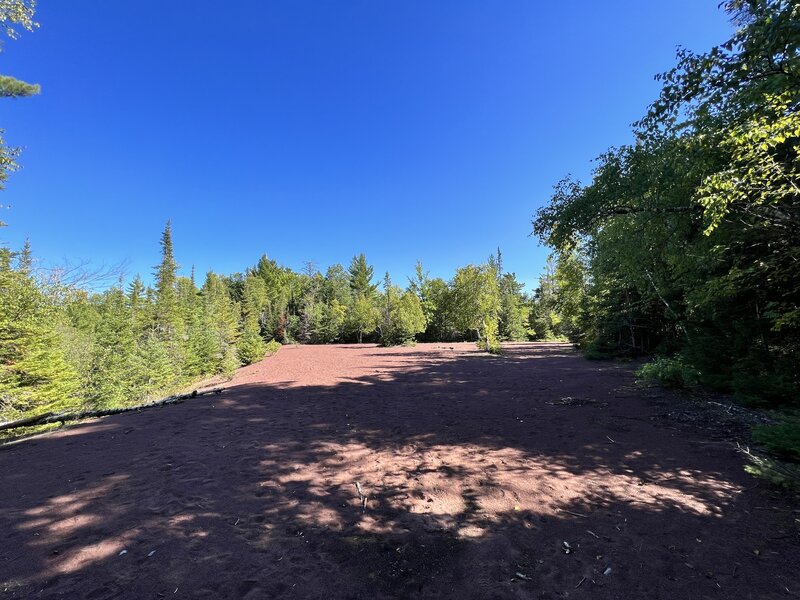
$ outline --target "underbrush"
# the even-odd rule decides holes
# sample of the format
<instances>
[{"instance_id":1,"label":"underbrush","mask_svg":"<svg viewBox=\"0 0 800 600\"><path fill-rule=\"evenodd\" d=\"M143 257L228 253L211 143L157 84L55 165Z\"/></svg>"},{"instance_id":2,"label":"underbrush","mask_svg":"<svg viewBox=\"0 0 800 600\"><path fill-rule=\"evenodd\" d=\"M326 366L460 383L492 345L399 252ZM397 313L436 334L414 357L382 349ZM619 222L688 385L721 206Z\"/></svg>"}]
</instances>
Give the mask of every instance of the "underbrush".
<instances>
[{"instance_id":1,"label":"underbrush","mask_svg":"<svg viewBox=\"0 0 800 600\"><path fill-rule=\"evenodd\" d=\"M754 442L761 446L772 455L781 460L800 465L800 417L792 415L779 424L769 425L758 425L753 428L752 437Z\"/></svg>"},{"instance_id":2,"label":"underbrush","mask_svg":"<svg viewBox=\"0 0 800 600\"><path fill-rule=\"evenodd\" d=\"M773 422L753 425L751 432L751 439L757 450L741 449L749 461L745 468L748 473L789 489L800 490L800 413L795 409L785 409L787 395L781 398L781 403L764 394L777 388L774 379L767 385L756 385L750 373L735 375L732 382L722 390L732 393L741 405L770 416L768 420ZM643 379L655 381L668 388L681 389L693 386L706 387L708 383L701 372L690 364L680 355L668 358L664 356L642 366L635 374ZM783 403L784 409L775 411L763 412L763 408L779 406ZM742 393L741 381L747 381L746 393ZM787 394L790 387L786 384ZM776 424L774 418L780 419Z\"/></svg>"},{"instance_id":3,"label":"underbrush","mask_svg":"<svg viewBox=\"0 0 800 600\"><path fill-rule=\"evenodd\" d=\"M271 356L277 353L280 348L283 347L281 343L273 339L266 343L265 348L265 352L264 356L267 357Z\"/></svg>"},{"instance_id":4,"label":"underbrush","mask_svg":"<svg viewBox=\"0 0 800 600\"><path fill-rule=\"evenodd\" d=\"M746 456L748 463L745 467L745 471L756 477L766 480L787 490L793 492L800 492L800 463L782 460L768 455L761 455L752 452L748 449L741 449L742 453Z\"/></svg>"},{"instance_id":5,"label":"underbrush","mask_svg":"<svg viewBox=\"0 0 800 600\"><path fill-rule=\"evenodd\" d=\"M640 378L656 381L667 387L674 388L684 388L698 383L700 378L700 373L690 365L686 363L682 357L679 356L671 358L662 357L644 365L636 373Z\"/></svg>"}]
</instances>

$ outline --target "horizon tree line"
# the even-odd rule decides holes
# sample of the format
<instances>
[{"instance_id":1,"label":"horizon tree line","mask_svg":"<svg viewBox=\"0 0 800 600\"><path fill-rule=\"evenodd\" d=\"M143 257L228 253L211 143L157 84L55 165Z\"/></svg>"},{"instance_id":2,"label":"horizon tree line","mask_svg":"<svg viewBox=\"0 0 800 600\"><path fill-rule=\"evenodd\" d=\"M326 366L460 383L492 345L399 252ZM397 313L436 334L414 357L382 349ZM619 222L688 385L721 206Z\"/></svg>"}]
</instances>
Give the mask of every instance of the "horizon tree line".
<instances>
[{"instance_id":1,"label":"horizon tree line","mask_svg":"<svg viewBox=\"0 0 800 600\"><path fill-rule=\"evenodd\" d=\"M484 350L497 353L501 341L534 339L537 298L526 295L513 273L503 272L500 250L483 264L460 267L449 281L431 277L419 261L405 287L396 284L387 272L380 284L364 253L354 256L347 268L335 263L322 272L310 263L299 273L264 255L243 273L223 275L208 271L201 285L195 279L194 268L189 277L180 275L174 253L171 222L167 223L160 239L161 260L154 269L152 285L145 285L139 274L126 284L122 280L101 292L59 282L34 268L34 259L29 242L19 252L0 247L0 393L0 420L6 420L44 412L80 407L105 408L135 404L211 376L230 377L237 367L259 361L284 343L320 344L350 342L373 342L386 346L412 344L418 341L474 341Z\"/></svg>"}]
</instances>

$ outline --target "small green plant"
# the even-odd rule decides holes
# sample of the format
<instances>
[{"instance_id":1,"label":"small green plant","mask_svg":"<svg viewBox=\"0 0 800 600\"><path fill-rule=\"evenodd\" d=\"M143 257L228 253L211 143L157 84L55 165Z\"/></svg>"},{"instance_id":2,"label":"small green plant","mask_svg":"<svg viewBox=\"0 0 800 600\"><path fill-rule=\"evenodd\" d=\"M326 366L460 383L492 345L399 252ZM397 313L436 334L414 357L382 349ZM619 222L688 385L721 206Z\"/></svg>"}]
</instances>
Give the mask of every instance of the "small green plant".
<instances>
[{"instance_id":1,"label":"small green plant","mask_svg":"<svg viewBox=\"0 0 800 600\"><path fill-rule=\"evenodd\" d=\"M614 352L605 345L598 343L592 343L585 348L584 353L585 358L592 360L610 360L615 357Z\"/></svg>"},{"instance_id":2,"label":"small green plant","mask_svg":"<svg viewBox=\"0 0 800 600\"><path fill-rule=\"evenodd\" d=\"M800 463L800 418L795 417L774 425L758 425L753 428L752 435L754 442L762 446L771 454L780 459L795 463Z\"/></svg>"},{"instance_id":3,"label":"small green plant","mask_svg":"<svg viewBox=\"0 0 800 600\"><path fill-rule=\"evenodd\" d=\"M748 449L739 448L749 461L745 466L745 471L756 477L762 478L775 484L793 490L800 490L800 464L793 462L788 462L769 456L762 456L753 453Z\"/></svg>"},{"instance_id":4,"label":"small green plant","mask_svg":"<svg viewBox=\"0 0 800 600\"><path fill-rule=\"evenodd\" d=\"M265 352L265 356L271 356L277 353L280 348L283 347L281 343L273 339L266 343L265 348L266 348Z\"/></svg>"},{"instance_id":5,"label":"small green plant","mask_svg":"<svg viewBox=\"0 0 800 600\"><path fill-rule=\"evenodd\" d=\"M643 365L637 372L637 376L645 379L654 380L659 382L666 387L681 388L697 383L700 375L698 371L689 365L685 363L681 356L670 358L659 358L650 363Z\"/></svg>"}]
</instances>

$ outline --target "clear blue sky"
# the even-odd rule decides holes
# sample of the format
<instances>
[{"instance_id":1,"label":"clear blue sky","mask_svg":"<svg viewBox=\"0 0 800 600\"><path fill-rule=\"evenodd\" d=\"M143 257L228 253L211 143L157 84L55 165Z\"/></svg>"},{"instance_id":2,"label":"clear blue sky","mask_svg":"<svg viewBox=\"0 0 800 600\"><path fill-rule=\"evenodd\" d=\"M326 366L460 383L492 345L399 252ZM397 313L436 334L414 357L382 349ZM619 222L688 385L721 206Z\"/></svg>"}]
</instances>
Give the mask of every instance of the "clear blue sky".
<instances>
[{"instance_id":1,"label":"clear blue sky","mask_svg":"<svg viewBox=\"0 0 800 600\"><path fill-rule=\"evenodd\" d=\"M676 45L702 51L724 40L732 29L716 0L627 1L352 1L211 2L206 0L116 2L40 0L40 30L4 44L0 71L42 85L41 97L0 102L0 122L9 143L23 146L22 171L13 175L0 201L13 206L0 217L11 225L0 231L0 241L17 248L29 236L36 255L48 264L67 258L111 264L127 260L129 275L139 272L148 279L158 259L158 237L167 219L172 218L177 259L186 273L194 262L198 271L241 272L263 253L295 269L310 259L323 267L363 251L381 275L386 269L402 284L419 257L434 275L449 277L457 266L482 261L500 245L506 267L533 288L548 252L529 235L531 214L548 199L553 184L568 172L586 179L596 154L631 140L629 124L640 117L659 89L653 75L672 66Z\"/></svg>"}]
</instances>

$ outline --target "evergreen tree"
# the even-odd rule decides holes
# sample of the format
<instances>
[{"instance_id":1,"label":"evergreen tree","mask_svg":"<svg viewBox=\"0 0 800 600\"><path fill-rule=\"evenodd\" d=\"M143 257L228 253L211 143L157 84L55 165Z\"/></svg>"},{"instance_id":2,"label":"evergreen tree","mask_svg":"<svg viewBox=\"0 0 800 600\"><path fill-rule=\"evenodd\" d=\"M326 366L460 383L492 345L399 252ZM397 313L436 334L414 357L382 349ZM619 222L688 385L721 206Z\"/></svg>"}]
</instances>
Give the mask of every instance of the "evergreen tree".
<instances>
[{"instance_id":1,"label":"evergreen tree","mask_svg":"<svg viewBox=\"0 0 800 600\"><path fill-rule=\"evenodd\" d=\"M165 339L175 340L182 331L182 319L178 300L177 281L177 274L178 266L174 257L171 226L171 221L168 221L162 234L161 241L161 247L162 259L154 274L155 280L155 326Z\"/></svg>"},{"instance_id":2,"label":"evergreen tree","mask_svg":"<svg viewBox=\"0 0 800 600\"><path fill-rule=\"evenodd\" d=\"M29 276L32 274L33 266L32 250L29 239L26 239L22 248L17 257L17 270L25 276Z\"/></svg>"},{"instance_id":3,"label":"evergreen tree","mask_svg":"<svg viewBox=\"0 0 800 600\"><path fill-rule=\"evenodd\" d=\"M226 286L220 277L209 271L202 289L203 307L203 314L201 326L213 334L212 353L206 360L204 372L231 375L238 365L236 350L236 344L238 336L238 306L231 300Z\"/></svg>"},{"instance_id":4,"label":"evergreen tree","mask_svg":"<svg viewBox=\"0 0 800 600\"><path fill-rule=\"evenodd\" d=\"M0 23L10 39L15 39L20 35L14 25L20 26L24 30L31 31L39 25L34 21L35 3L31 0L4 0L0 5ZM0 98L15 98L26 97L39 94L40 89L39 85L30 84L10 76L0 75ZM16 160L19 154L19 149L7 146L3 138L5 131L0 128L0 190L4 189L4 185L9 173L15 171L19 168ZM0 226L4 225L0 220Z\"/></svg>"},{"instance_id":5,"label":"evergreen tree","mask_svg":"<svg viewBox=\"0 0 800 600\"><path fill-rule=\"evenodd\" d=\"M93 351L87 375L84 380L83 393L93 408L119 406L134 403L143 397L143 391L136 386L141 380L141 373L137 373L137 367L148 368L134 359L137 353L137 341L130 312L125 295L121 289L115 287L101 295L96 306L97 314L96 328L93 333Z\"/></svg>"},{"instance_id":6,"label":"evergreen tree","mask_svg":"<svg viewBox=\"0 0 800 600\"><path fill-rule=\"evenodd\" d=\"M239 338L238 353L240 361L244 364L250 364L262 359L266 351L266 345L261 333L261 328L259 306L263 306L266 293L264 280L255 275L250 275L245 279L243 296L242 309L241 334Z\"/></svg>"},{"instance_id":7,"label":"evergreen tree","mask_svg":"<svg viewBox=\"0 0 800 600\"><path fill-rule=\"evenodd\" d=\"M522 293L523 285L517 281L514 273L504 273L499 280L500 301L499 322L499 334L502 339L507 340L518 341L527 339L529 331L527 325L529 314L529 310Z\"/></svg>"},{"instance_id":8,"label":"evergreen tree","mask_svg":"<svg viewBox=\"0 0 800 600\"><path fill-rule=\"evenodd\" d=\"M367 261L364 252L353 258L348 271L351 290L354 298L365 297L371 299L377 289L377 285L372 284L374 269Z\"/></svg>"},{"instance_id":9,"label":"evergreen tree","mask_svg":"<svg viewBox=\"0 0 800 600\"><path fill-rule=\"evenodd\" d=\"M40 290L35 280L28 275L10 268L10 251L0 247L0 411L3 419L13 419L25 413L38 413L70 407L78 402L77 394L78 375L66 360L61 336L58 329L56 308Z\"/></svg>"}]
</instances>

